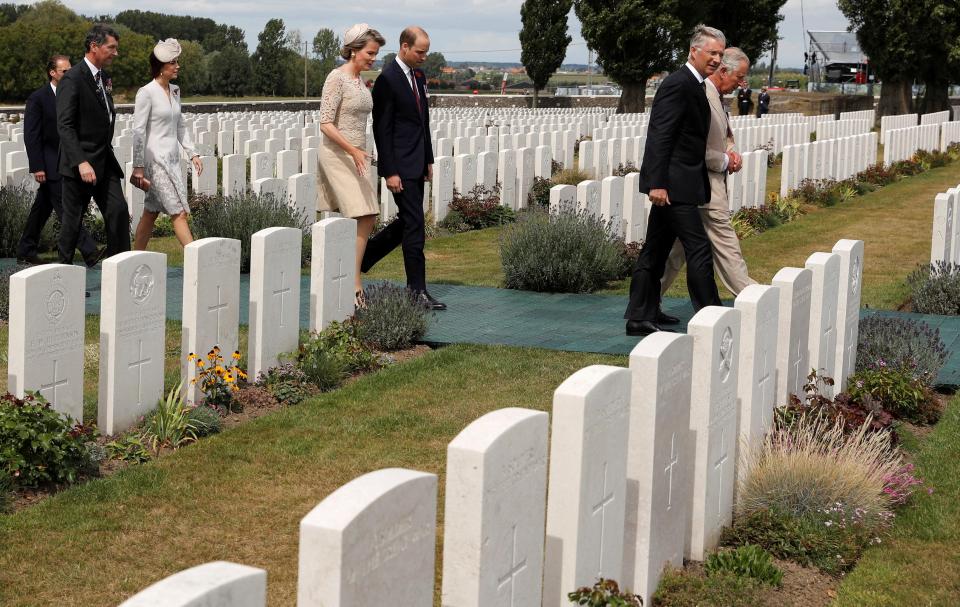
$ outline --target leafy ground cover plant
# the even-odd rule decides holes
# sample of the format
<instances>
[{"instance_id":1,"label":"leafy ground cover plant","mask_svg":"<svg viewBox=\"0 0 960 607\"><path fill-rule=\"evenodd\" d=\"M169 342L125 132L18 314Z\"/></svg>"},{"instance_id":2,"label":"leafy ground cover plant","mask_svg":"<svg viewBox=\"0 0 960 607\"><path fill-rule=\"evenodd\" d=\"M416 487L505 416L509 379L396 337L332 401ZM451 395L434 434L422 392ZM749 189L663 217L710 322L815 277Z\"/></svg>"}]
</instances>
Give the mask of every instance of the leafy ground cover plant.
<instances>
[{"instance_id":1,"label":"leafy ground cover plant","mask_svg":"<svg viewBox=\"0 0 960 607\"><path fill-rule=\"evenodd\" d=\"M134 432L129 432L106 444L105 448L108 457L135 464L143 463L150 460L152 455L144 443L143 437L140 433Z\"/></svg>"},{"instance_id":2,"label":"leafy ground cover plant","mask_svg":"<svg viewBox=\"0 0 960 607\"><path fill-rule=\"evenodd\" d=\"M861 320L859 326L857 356L855 368L858 373L882 362L886 367L909 369L914 378L922 380L925 386L931 386L949 355L938 330L923 323L904 318L889 317L873 314Z\"/></svg>"},{"instance_id":3,"label":"leafy ground cover plant","mask_svg":"<svg viewBox=\"0 0 960 607\"><path fill-rule=\"evenodd\" d=\"M572 604L590 607L639 607L643 605L642 597L625 590L621 591L616 581L600 578L592 587L586 586L569 593L568 598Z\"/></svg>"},{"instance_id":4,"label":"leafy ground cover plant","mask_svg":"<svg viewBox=\"0 0 960 607\"><path fill-rule=\"evenodd\" d=\"M507 227L501 235L500 254L507 288L546 292L567 292L580 293L591 292L620 277L624 263L617 240L607 222L586 212L571 213L567 212L552 213L530 212L521 221Z\"/></svg>"},{"instance_id":5,"label":"leafy ground cover plant","mask_svg":"<svg viewBox=\"0 0 960 607\"><path fill-rule=\"evenodd\" d=\"M81 475L93 472L97 469L92 450L95 433L90 427L75 423L52 408L44 398L36 393L28 393L22 400L8 393L0 397L0 466L18 487L36 487L51 483L72 483L77 481Z\"/></svg>"},{"instance_id":6,"label":"leafy ground cover plant","mask_svg":"<svg viewBox=\"0 0 960 607\"><path fill-rule=\"evenodd\" d=\"M544 209L549 209L550 193L551 188L557 185L551 178L546 178L535 176L527 198L528 207Z\"/></svg>"},{"instance_id":7,"label":"leafy ground cover plant","mask_svg":"<svg viewBox=\"0 0 960 607\"><path fill-rule=\"evenodd\" d=\"M935 423L939 416L939 409L924 379L916 378L911 368L888 366L883 359L870 365L850 376L848 389L852 398L859 402L874 402L897 418L921 424Z\"/></svg>"},{"instance_id":8,"label":"leafy ground cover plant","mask_svg":"<svg viewBox=\"0 0 960 607\"><path fill-rule=\"evenodd\" d=\"M295 365L291 363L284 363L276 367L272 367L258 376L255 386L264 389L281 404L290 405L298 404L316 392L311 386L305 373Z\"/></svg>"},{"instance_id":9,"label":"leafy ground cover plant","mask_svg":"<svg viewBox=\"0 0 960 607\"><path fill-rule=\"evenodd\" d=\"M212 236L238 239L241 244L241 272L249 272L251 252L251 237L255 232L270 227L295 227L303 230L307 230L307 218L300 215L298 210L283 200L270 195L259 195L249 192L239 195L226 197L219 195L211 197L198 196L191 200L193 234L197 239ZM309 246L309 239L304 239L305 246ZM309 257L309 247L304 253Z\"/></svg>"},{"instance_id":10,"label":"leafy ground cover plant","mask_svg":"<svg viewBox=\"0 0 960 607\"><path fill-rule=\"evenodd\" d=\"M760 607L765 604L763 600L763 585L757 581L748 577L741 577L728 572L720 572L714 575L705 576L689 571L675 569L667 567L654 594L652 604L658 607Z\"/></svg>"},{"instance_id":11,"label":"leafy ground cover plant","mask_svg":"<svg viewBox=\"0 0 960 607\"><path fill-rule=\"evenodd\" d=\"M960 265L944 262L921 265L908 276L907 283L911 291L914 311L922 314L960 315Z\"/></svg>"},{"instance_id":12,"label":"leafy ground cover plant","mask_svg":"<svg viewBox=\"0 0 960 607\"><path fill-rule=\"evenodd\" d=\"M615 176L619 176L623 177L631 173L636 173L640 171L639 167L637 167L635 163L631 161L627 161L619 164L613 171L612 174Z\"/></svg>"},{"instance_id":13,"label":"leafy ground cover plant","mask_svg":"<svg viewBox=\"0 0 960 607\"><path fill-rule=\"evenodd\" d=\"M823 415L833 423L840 423L847 434L855 432L865 425L869 431L883 431L889 434L892 446L898 444L899 438L894 426L895 418L878 403L871 399L858 400L851 397L849 393L841 393L832 399L824 395L822 387L835 385L832 378L818 376L816 372L812 371L803 387L804 391L803 401L791 394L789 405L775 410L779 425L788 425L805 415Z\"/></svg>"},{"instance_id":14,"label":"leafy ground cover plant","mask_svg":"<svg viewBox=\"0 0 960 607\"><path fill-rule=\"evenodd\" d=\"M778 587L782 585L784 573L773 562L772 555L761 547L754 544L748 544L732 550L719 551L709 555L704 564L705 569L710 576L725 572L740 577L752 578L764 584Z\"/></svg>"},{"instance_id":15,"label":"leafy ground cover plant","mask_svg":"<svg viewBox=\"0 0 960 607\"><path fill-rule=\"evenodd\" d=\"M356 332L362 341L372 347L382 351L392 351L409 347L426 335L431 311L411 293L406 287L385 282L372 285L366 289L366 306L357 310L355 316Z\"/></svg>"},{"instance_id":16,"label":"leafy ground cover plant","mask_svg":"<svg viewBox=\"0 0 960 607\"><path fill-rule=\"evenodd\" d=\"M461 232L501 225L515 221L516 215L513 210L501 204L500 191L500 185L496 186L491 190L478 183L470 192L462 193L455 189L449 207L448 213L441 223L441 227L452 232Z\"/></svg>"},{"instance_id":17,"label":"leafy ground cover plant","mask_svg":"<svg viewBox=\"0 0 960 607\"><path fill-rule=\"evenodd\" d=\"M222 427L222 420L219 412L215 409L204 404L188 409L187 417L194 430L194 433L198 438L215 434L221 431Z\"/></svg>"}]
</instances>

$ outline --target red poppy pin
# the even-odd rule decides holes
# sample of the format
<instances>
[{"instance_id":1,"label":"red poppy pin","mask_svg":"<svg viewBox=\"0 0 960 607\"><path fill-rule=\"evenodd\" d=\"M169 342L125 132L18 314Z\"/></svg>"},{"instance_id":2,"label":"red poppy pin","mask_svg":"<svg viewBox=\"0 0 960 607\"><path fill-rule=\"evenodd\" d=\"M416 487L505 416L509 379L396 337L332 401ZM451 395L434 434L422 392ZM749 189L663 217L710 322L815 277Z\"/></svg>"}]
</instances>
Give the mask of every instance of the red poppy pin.
<instances>
[{"instance_id":1,"label":"red poppy pin","mask_svg":"<svg viewBox=\"0 0 960 607\"><path fill-rule=\"evenodd\" d=\"M107 77L104 82L104 87L106 94L111 95L112 95L113 86L112 83L112 78L108 77Z\"/></svg>"}]
</instances>

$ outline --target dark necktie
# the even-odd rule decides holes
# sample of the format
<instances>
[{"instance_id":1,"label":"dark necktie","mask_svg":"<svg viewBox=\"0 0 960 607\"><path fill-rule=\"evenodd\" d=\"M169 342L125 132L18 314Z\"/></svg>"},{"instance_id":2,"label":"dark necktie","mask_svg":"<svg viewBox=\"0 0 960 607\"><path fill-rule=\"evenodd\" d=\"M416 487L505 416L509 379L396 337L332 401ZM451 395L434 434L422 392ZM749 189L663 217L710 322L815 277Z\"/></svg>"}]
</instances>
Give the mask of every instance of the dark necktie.
<instances>
[{"instance_id":1,"label":"dark necktie","mask_svg":"<svg viewBox=\"0 0 960 607\"><path fill-rule=\"evenodd\" d=\"M413 92L417 103L418 108L422 113L422 108L421 99L418 91L418 87L416 83L416 77L415 73L412 69L410 72Z\"/></svg>"},{"instance_id":2,"label":"dark necktie","mask_svg":"<svg viewBox=\"0 0 960 607\"><path fill-rule=\"evenodd\" d=\"M98 71L95 75L95 79L97 86L98 91L100 95L103 100L107 115L109 120L110 116L109 104L106 97L105 90L102 83L101 75L102 71Z\"/></svg>"}]
</instances>

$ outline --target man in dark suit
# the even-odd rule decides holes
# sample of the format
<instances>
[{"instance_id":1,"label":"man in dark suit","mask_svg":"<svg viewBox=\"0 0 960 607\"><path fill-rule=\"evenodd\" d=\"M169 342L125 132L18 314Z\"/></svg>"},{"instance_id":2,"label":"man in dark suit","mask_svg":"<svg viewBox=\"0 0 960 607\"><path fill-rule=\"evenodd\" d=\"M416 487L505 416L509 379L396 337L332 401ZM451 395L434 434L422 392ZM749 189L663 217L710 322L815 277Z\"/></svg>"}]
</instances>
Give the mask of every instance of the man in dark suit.
<instances>
[{"instance_id":1,"label":"man in dark suit","mask_svg":"<svg viewBox=\"0 0 960 607\"><path fill-rule=\"evenodd\" d=\"M705 160L706 144L711 117L703 80L719 68L725 46L725 36L714 28L698 25L694 30L687 64L664 79L658 90L652 106L639 182L640 191L647 194L652 204L644 246L634 267L630 291L630 300L625 314L627 335L641 336L662 330L659 324L671 324L679 321L660 312L660 280L675 239L680 239L687 261L687 285L695 311L709 305L722 305L714 279L711 245L703 226L698 207L710 202L710 188Z\"/></svg>"},{"instance_id":2,"label":"man in dark suit","mask_svg":"<svg viewBox=\"0 0 960 607\"><path fill-rule=\"evenodd\" d=\"M401 33L399 51L395 60L385 65L373 88L373 128L378 156L378 175L385 179L387 188L393 193L398 209L398 217L368 242L361 266L361 271L366 272L398 245L402 245L407 286L423 304L435 310L446 310L446 305L433 298L426 289L424 248L425 238L423 204L424 181L432 179L433 157L429 123L429 116L424 73L418 68L426 59L430 45L429 37L422 28L410 26Z\"/></svg>"},{"instance_id":3,"label":"man in dark suit","mask_svg":"<svg viewBox=\"0 0 960 607\"><path fill-rule=\"evenodd\" d=\"M60 140L56 125L56 90L63 76L71 67L69 58L63 55L54 55L47 62L48 84L41 86L27 98L24 116L24 139L30 170L39 186L23 234L17 246L18 261L36 264L44 263L38 258L38 248L41 233L51 213L55 212L62 222L61 182L58 166L58 155ZM85 229L81 227L77 246L88 266L95 265L99 258L97 244Z\"/></svg>"},{"instance_id":4,"label":"man in dark suit","mask_svg":"<svg viewBox=\"0 0 960 607\"><path fill-rule=\"evenodd\" d=\"M749 85L745 84L737 90L737 98L738 114L742 116L749 115L750 110L752 103L752 92Z\"/></svg>"},{"instance_id":5,"label":"man in dark suit","mask_svg":"<svg viewBox=\"0 0 960 607\"><path fill-rule=\"evenodd\" d=\"M119 34L108 26L99 23L91 29L85 40L86 55L62 77L57 96L57 122L61 143L60 147L59 168L63 184L63 217L59 243L60 263L71 264L80 233L82 214L92 196L104 219L107 241L105 257L130 250L130 219L121 184L123 172L113 152L112 146L115 118L111 78L103 71L118 53Z\"/></svg>"},{"instance_id":6,"label":"man in dark suit","mask_svg":"<svg viewBox=\"0 0 960 607\"><path fill-rule=\"evenodd\" d=\"M757 118L761 117L765 114L769 113L769 108L771 99L766 87L762 87L757 99Z\"/></svg>"}]
</instances>

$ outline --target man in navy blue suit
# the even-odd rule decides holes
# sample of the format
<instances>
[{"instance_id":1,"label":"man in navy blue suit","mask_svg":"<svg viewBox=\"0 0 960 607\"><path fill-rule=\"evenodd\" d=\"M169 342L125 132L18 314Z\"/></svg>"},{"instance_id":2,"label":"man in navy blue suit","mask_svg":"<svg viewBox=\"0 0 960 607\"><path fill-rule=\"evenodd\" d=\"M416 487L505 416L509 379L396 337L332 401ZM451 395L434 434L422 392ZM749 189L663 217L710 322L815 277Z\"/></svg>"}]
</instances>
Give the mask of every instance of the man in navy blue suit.
<instances>
[{"instance_id":1,"label":"man in navy blue suit","mask_svg":"<svg viewBox=\"0 0 960 607\"><path fill-rule=\"evenodd\" d=\"M433 160L425 77L419 66L423 64L429 51L430 40L423 28L412 26L403 30L400 37L400 47L396 59L384 66L373 87L373 128L378 156L378 175L385 179L387 188L393 193L398 209L398 217L368 242L361 266L361 271L366 272L398 245L402 246L407 286L423 304L434 310L446 310L446 305L433 298L426 289L424 248L425 240L423 202L424 181L432 180Z\"/></svg>"},{"instance_id":2,"label":"man in navy blue suit","mask_svg":"<svg viewBox=\"0 0 960 607\"><path fill-rule=\"evenodd\" d=\"M711 192L705 160L706 142L711 120L711 113L705 91L705 78L714 73L721 63L726 42L723 33L713 28L698 24L692 36L687 64L665 78L657 91L652 106L639 182L640 191L647 194L652 204L645 242L633 270L629 302L625 315L627 336L644 336L662 329L660 325L678 322L676 318L664 314L660 309L660 281L675 240L680 239L687 262L687 284L694 310L707 306L721 304L714 277L711 245L703 226L698 207L710 202Z\"/></svg>"},{"instance_id":3,"label":"man in navy blue suit","mask_svg":"<svg viewBox=\"0 0 960 607\"><path fill-rule=\"evenodd\" d=\"M39 185L23 234L17 246L17 257L19 261L35 264L43 263L38 256L38 247L41 233L51 213L55 212L62 219L61 181L58 169L58 155L60 140L57 129L56 100L56 90L62 77L71 67L69 58L63 55L54 55L49 60L46 67L49 82L32 93L27 99L24 118L24 139L30 171ZM95 265L99 259L97 244L87 231L81 227L77 245L88 267Z\"/></svg>"}]
</instances>

